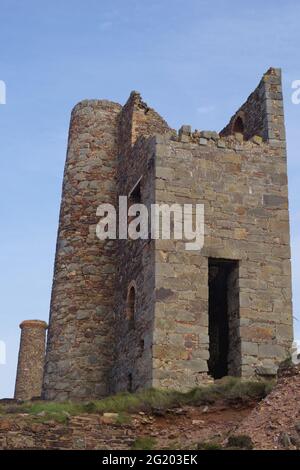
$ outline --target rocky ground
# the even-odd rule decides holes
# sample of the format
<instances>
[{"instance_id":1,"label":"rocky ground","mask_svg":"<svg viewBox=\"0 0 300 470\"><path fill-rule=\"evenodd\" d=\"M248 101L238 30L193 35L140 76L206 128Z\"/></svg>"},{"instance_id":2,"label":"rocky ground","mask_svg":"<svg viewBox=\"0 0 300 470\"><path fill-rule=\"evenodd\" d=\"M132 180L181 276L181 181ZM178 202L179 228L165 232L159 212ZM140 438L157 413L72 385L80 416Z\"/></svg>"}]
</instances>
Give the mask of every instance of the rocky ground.
<instances>
[{"instance_id":1,"label":"rocky ground","mask_svg":"<svg viewBox=\"0 0 300 470\"><path fill-rule=\"evenodd\" d=\"M257 449L300 449L300 366L283 374L274 390L263 400L257 406L242 422L235 433L249 435Z\"/></svg>"},{"instance_id":2,"label":"rocky ground","mask_svg":"<svg viewBox=\"0 0 300 470\"><path fill-rule=\"evenodd\" d=\"M41 416L34 417L22 414L0 417L0 449L7 449L27 448L36 449L117 449L124 450L134 448L183 449L195 449L199 442L206 441L222 441L227 437L231 429L235 428L252 410L248 407L238 407L231 409L224 405L219 404L200 408L186 407L167 411L163 417L141 413L130 415L130 422L120 423L114 414L106 413L102 416L91 414L73 417L63 424L53 421L41 422Z\"/></svg>"},{"instance_id":3,"label":"rocky ground","mask_svg":"<svg viewBox=\"0 0 300 470\"><path fill-rule=\"evenodd\" d=\"M225 399L218 399L213 402L196 406L185 405L168 408L152 408L151 412L119 413L89 413L72 416L65 412L63 423L50 418L43 411L34 415L14 410L0 414L0 449L115 449L126 450L134 448L139 449L188 449L205 448L210 449L226 447L229 436L244 436L243 440L252 443L255 449L300 449L300 368L294 368L281 374L278 383L269 395L259 402L254 399L237 399L229 401Z\"/></svg>"}]
</instances>

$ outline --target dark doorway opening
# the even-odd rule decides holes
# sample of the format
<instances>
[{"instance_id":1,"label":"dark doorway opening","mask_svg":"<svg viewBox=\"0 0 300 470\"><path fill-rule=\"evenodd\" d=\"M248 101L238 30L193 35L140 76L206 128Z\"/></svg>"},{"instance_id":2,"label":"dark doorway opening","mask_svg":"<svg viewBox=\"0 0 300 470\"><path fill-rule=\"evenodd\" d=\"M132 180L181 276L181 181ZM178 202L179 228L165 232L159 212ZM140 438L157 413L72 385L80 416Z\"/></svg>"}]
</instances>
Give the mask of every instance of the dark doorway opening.
<instances>
[{"instance_id":1,"label":"dark doorway opening","mask_svg":"<svg viewBox=\"0 0 300 470\"><path fill-rule=\"evenodd\" d=\"M209 288L209 351L210 357L208 363L209 374L216 379L229 375L234 376L240 376L241 357L239 325L240 327L239 302L239 289L238 282L239 276L238 261L227 260L210 258L208 262Z\"/></svg>"}]
</instances>

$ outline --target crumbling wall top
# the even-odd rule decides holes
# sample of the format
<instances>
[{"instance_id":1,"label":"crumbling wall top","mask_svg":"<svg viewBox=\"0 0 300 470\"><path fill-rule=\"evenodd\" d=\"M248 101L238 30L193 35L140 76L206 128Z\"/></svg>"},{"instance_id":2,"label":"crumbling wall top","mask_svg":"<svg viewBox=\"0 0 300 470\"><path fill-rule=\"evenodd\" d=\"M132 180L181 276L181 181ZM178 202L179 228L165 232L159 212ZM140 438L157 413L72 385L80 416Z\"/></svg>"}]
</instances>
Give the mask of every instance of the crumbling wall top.
<instances>
[{"instance_id":1,"label":"crumbling wall top","mask_svg":"<svg viewBox=\"0 0 300 470\"><path fill-rule=\"evenodd\" d=\"M119 146L125 154L129 152L139 136L147 137L156 134L164 134L170 132L177 133L171 129L165 120L153 109L148 106L142 99L140 94L136 91L132 91L126 104L124 105L120 115L119 142Z\"/></svg>"},{"instance_id":2,"label":"crumbling wall top","mask_svg":"<svg viewBox=\"0 0 300 470\"><path fill-rule=\"evenodd\" d=\"M45 321L39 320L26 320L22 321L20 325L19 325L21 329L26 328L38 328L47 329L48 327L47 323Z\"/></svg>"},{"instance_id":3,"label":"crumbling wall top","mask_svg":"<svg viewBox=\"0 0 300 470\"><path fill-rule=\"evenodd\" d=\"M243 135L245 140L248 140L255 135L259 136L265 141L285 141L285 134L283 112L283 104L281 78L281 69L275 68L270 68L263 76L258 86L250 95L246 101L233 116L227 125L220 133L221 136L233 135L236 131Z\"/></svg>"}]
</instances>

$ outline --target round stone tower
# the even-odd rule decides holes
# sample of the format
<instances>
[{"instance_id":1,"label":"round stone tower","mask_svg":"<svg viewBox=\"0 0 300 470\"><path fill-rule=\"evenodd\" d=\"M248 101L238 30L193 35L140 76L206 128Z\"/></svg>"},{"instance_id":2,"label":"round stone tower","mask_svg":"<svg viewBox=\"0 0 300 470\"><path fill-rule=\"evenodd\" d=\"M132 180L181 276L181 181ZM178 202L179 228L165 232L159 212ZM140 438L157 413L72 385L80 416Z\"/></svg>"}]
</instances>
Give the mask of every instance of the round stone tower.
<instances>
[{"instance_id":1,"label":"round stone tower","mask_svg":"<svg viewBox=\"0 0 300 470\"><path fill-rule=\"evenodd\" d=\"M27 320L20 323L21 332L21 336L18 363L14 398L22 400L29 400L35 397L41 397L43 375L45 356L45 339L47 326L46 322L38 320Z\"/></svg>"},{"instance_id":2,"label":"round stone tower","mask_svg":"<svg viewBox=\"0 0 300 470\"><path fill-rule=\"evenodd\" d=\"M43 389L43 398L51 400L97 398L107 395L109 391L109 374L113 361L113 310L115 259L115 242L110 240L100 241L96 235L96 226L100 219L96 216L97 207L102 203L116 204L116 168L118 141L118 121L121 105L104 100L86 100L76 105L72 112L64 177L55 262Z\"/></svg>"}]
</instances>

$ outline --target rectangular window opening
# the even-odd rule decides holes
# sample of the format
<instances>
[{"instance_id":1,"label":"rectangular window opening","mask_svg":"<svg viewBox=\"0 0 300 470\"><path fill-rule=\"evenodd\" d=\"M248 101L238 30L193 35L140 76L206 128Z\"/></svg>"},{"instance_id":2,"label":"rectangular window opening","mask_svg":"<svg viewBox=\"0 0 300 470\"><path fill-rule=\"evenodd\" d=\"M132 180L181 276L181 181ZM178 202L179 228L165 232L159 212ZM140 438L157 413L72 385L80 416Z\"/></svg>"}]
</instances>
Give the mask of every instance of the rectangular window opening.
<instances>
[{"instance_id":1,"label":"rectangular window opening","mask_svg":"<svg viewBox=\"0 0 300 470\"><path fill-rule=\"evenodd\" d=\"M128 199L128 205L129 207L135 204L141 204L142 202L141 183L141 178L136 184L129 194ZM141 230L140 224L139 223L136 227L136 232L140 232ZM129 223L136 217L134 216L129 216L128 219L128 223ZM140 215L140 211L136 211L136 216Z\"/></svg>"},{"instance_id":2,"label":"rectangular window opening","mask_svg":"<svg viewBox=\"0 0 300 470\"><path fill-rule=\"evenodd\" d=\"M209 258L208 264L209 304L209 352L210 356L208 362L209 373L213 378L218 379L228 375L233 376L240 376L241 360L240 329L239 280L239 262L235 260L229 260Z\"/></svg>"}]
</instances>

